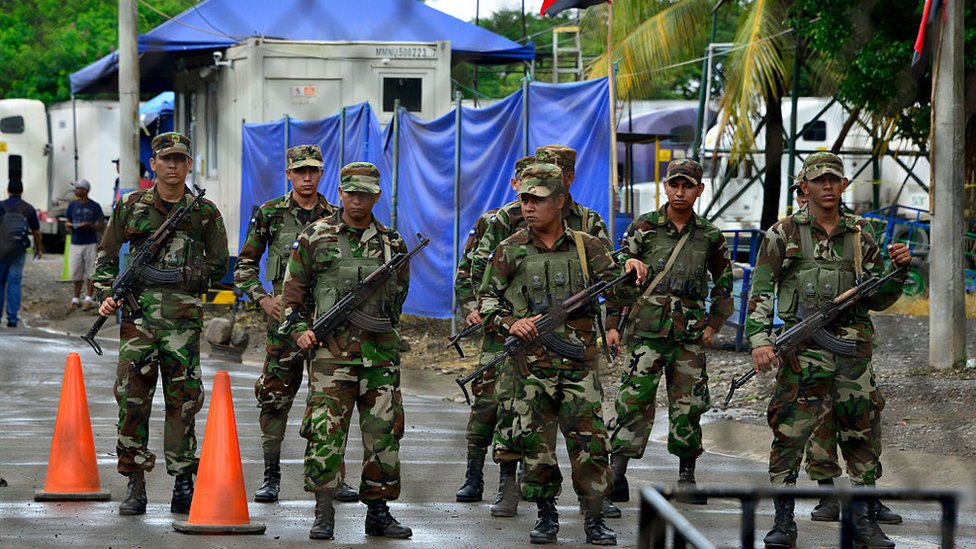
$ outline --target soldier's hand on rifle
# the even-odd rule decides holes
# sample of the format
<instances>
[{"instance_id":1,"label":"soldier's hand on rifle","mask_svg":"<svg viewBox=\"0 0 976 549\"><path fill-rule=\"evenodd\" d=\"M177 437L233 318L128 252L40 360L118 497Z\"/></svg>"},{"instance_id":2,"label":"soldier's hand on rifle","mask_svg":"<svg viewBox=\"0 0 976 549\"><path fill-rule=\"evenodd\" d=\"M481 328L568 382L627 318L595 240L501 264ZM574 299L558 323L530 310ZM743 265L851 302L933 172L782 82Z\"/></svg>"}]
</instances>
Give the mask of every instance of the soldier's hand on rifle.
<instances>
[{"instance_id":1,"label":"soldier's hand on rifle","mask_svg":"<svg viewBox=\"0 0 976 549\"><path fill-rule=\"evenodd\" d=\"M466 316L466 322L469 326L481 323L483 319L482 318L479 311L475 310L470 313Z\"/></svg>"},{"instance_id":2,"label":"soldier's hand on rifle","mask_svg":"<svg viewBox=\"0 0 976 549\"><path fill-rule=\"evenodd\" d=\"M888 254L896 268L910 265L912 258L909 248L903 243L896 243L887 246Z\"/></svg>"},{"instance_id":3,"label":"soldier's hand on rifle","mask_svg":"<svg viewBox=\"0 0 976 549\"><path fill-rule=\"evenodd\" d=\"M264 298L259 301L260 306L268 316L277 321L280 317L281 305L281 295L277 296L269 296Z\"/></svg>"},{"instance_id":4,"label":"soldier's hand on rifle","mask_svg":"<svg viewBox=\"0 0 976 549\"><path fill-rule=\"evenodd\" d=\"M529 318L523 318L516 321L510 328L509 333L524 340L529 341L538 337L539 333L534 321L541 318L542 314Z\"/></svg>"},{"instance_id":5,"label":"soldier's hand on rifle","mask_svg":"<svg viewBox=\"0 0 976 549\"><path fill-rule=\"evenodd\" d=\"M98 312L100 316L108 317L117 311L120 307L120 303L116 302L112 297L108 297L100 304Z\"/></svg>"},{"instance_id":6,"label":"soldier's hand on rifle","mask_svg":"<svg viewBox=\"0 0 976 549\"><path fill-rule=\"evenodd\" d=\"M309 350L313 349L317 347L317 340L314 331L308 330L301 334L297 341L298 347L303 350Z\"/></svg>"},{"instance_id":7,"label":"soldier's hand on rifle","mask_svg":"<svg viewBox=\"0 0 976 549\"><path fill-rule=\"evenodd\" d=\"M755 348L752 352L752 356L754 364L754 369L758 372L768 371L773 366L778 366L780 361L776 356L775 351L772 345Z\"/></svg>"},{"instance_id":8,"label":"soldier's hand on rifle","mask_svg":"<svg viewBox=\"0 0 976 549\"><path fill-rule=\"evenodd\" d=\"M611 351L614 356L619 355L621 346L621 338L619 330L613 328L609 328L606 333L606 341L607 345Z\"/></svg>"},{"instance_id":9,"label":"soldier's hand on rifle","mask_svg":"<svg viewBox=\"0 0 976 549\"><path fill-rule=\"evenodd\" d=\"M711 326L706 326L702 336L702 343L705 347L710 348L712 347L713 339L716 332Z\"/></svg>"},{"instance_id":10,"label":"soldier's hand on rifle","mask_svg":"<svg viewBox=\"0 0 976 549\"><path fill-rule=\"evenodd\" d=\"M646 277L648 270L646 265L642 261L632 258L625 261L624 268L625 273L636 272L636 284L641 285Z\"/></svg>"}]
</instances>

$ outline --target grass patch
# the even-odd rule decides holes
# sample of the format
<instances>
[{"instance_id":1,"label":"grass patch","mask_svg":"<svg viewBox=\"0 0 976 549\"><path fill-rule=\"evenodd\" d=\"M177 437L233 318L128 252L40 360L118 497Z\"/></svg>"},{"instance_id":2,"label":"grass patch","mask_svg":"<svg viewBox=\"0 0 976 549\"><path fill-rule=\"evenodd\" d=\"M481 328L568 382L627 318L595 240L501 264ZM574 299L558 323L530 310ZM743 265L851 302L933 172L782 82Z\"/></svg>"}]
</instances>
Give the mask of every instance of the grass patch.
<instances>
[{"instance_id":1,"label":"grass patch","mask_svg":"<svg viewBox=\"0 0 976 549\"><path fill-rule=\"evenodd\" d=\"M912 316L928 317L930 306L928 298L903 296L891 307L883 312L890 314L898 314ZM967 293L966 298L966 318L972 319L976 319L976 294Z\"/></svg>"}]
</instances>

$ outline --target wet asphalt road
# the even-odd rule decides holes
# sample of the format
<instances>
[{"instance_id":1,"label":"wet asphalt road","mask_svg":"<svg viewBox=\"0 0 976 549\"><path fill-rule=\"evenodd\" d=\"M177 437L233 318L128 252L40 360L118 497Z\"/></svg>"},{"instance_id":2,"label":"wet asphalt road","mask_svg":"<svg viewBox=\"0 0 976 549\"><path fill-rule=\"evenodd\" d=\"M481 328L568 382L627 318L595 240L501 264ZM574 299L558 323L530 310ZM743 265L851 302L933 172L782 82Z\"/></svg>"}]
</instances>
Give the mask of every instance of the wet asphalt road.
<instances>
[{"instance_id":1,"label":"wet asphalt road","mask_svg":"<svg viewBox=\"0 0 976 549\"><path fill-rule=\"evenodd\" d=\"M116 509L125 492L125 478L116 473L115 444L117 409L112 393L117 346L103 341L106 354L99 358L79 339L54 336L37 331L1 331L0 338L0 474L10 485L0 488L0 547L269 547L306 545L313 514L313 498L302 490L301 458L305 442L297 436L301 405L293 408L283 451L282 500L275 504L249 503L251 521L267 525L267 532L260 536L189 536L173 532L172 521L186 517L168 512L172 478L166 475L162 455L162 397L157 393L151 422L150 446L157 454L157 468L147 476L149 504L146 516L120 517ZM430 373L405 371L406 430L401 451L403 483L401 499L391 505L393 515L415 532L411 541L368 539L363 532L365 505L337 504L336 538L331 546L448 547L504 548L529 546L527 534L535 520L534 504L522 502L518 518L494 520L487 511L497 484L497 468L486 466L486 501L479 504L456 504L454 494L464 474L466 406L430 394ZM34 503L33 491L43 487L66 355L73 351L81 354L102 487L113 494L110 502ZM204 381L209 391L215 371L226 368L230 374L246 486L250 496L261 481L263 469L253 388L259 365L222 363L203 356ZM738 547L739 511L736 501L713 500L706 508L677 504L692 524L719 547ZM699 484L766 485L765 463L708 453L699 460ZM907 519L905 525L884 527L900 547L938 547L939 509L933 505L897 504ZM631 462L631 486L673 482L678 460L667 453L664 443L653 442L641 462ZM559 501L561 546L585 546L585 538L569 480L568 460L561 450L565 492ZM801 547L837 547L837 525L809 522L810 501L796 504ZM631 502L622 505L624 518L610 520L622 547L636 546L638 504L635 493ZM970 509L961 516L957 548L976 547L976 518ZM358 430L352 431L347 458L350 480L358 479L356 464L362 459ZM767 502L759 506L757 540L761 540L772 521L772 504ZM197 431L201 446L210 399L197 417ZM663 440L665 421L657 421L653 440ZM304 401L304 388L299 394L299 405Z\"/></svg>"}]
</instances>

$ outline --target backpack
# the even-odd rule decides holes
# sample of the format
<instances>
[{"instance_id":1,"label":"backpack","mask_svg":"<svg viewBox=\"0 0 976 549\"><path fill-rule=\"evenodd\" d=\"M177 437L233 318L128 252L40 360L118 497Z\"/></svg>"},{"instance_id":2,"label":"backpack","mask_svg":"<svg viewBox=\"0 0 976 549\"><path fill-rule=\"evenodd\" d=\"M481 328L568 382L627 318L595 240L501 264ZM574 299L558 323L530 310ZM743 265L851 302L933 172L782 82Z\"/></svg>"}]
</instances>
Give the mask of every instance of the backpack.
<instances>
[{"instance_id":1,"label":"backpack","mask_svg":"<svg viewBox=\"0 0 976 549\"><path fill-rule=\"evenodd\" d=\"M0 218L0 261L10 261L18 258L25 253L30 246L28 222L26 216L22 212L8 210Z\"/></svg>"}]
</instances>

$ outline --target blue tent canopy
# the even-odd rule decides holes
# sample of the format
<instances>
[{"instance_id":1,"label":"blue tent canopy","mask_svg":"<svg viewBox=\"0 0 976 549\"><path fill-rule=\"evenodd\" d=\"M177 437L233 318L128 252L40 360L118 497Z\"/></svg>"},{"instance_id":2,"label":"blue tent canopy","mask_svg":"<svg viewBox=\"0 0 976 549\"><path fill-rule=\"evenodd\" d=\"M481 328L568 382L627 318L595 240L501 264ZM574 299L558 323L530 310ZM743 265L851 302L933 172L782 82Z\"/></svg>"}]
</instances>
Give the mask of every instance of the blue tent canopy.
<instances>
[{"instance_id":1,"label":"blue tent canopy","mask_svg":"<svg viewBox=\"0 0 976 549\"><path fill-rule=\"evenodd\" d=\"M142 103L139 108L140 124L145 127L153 123L162 116L168 115L172 116L174 112L175 97L175 93L171 91L166 91L149 100Z\"/></svg>"},{"instance_id":2,"label":"blue tent canopy","mask_svg":"<svg viewBox=\"0 0 976 549\"><path fill-rule=\"evenodd\" d=\"M158 92L171 88L177 59L181 52L193 54L226 48L252 37L315 41L431 42L450 40L453 62L464 61L479 64L504 64L534 59L534 44L521 45L480 27L462 21L428 6L417 0L361 0L338 2L326 0L278 0L274 2L263 0L205 0L139 38L141 86L145 92ZM111 91L117 90L118 53L114 52L70 75L72 93Z\"/></svg>"}]
</instances>

